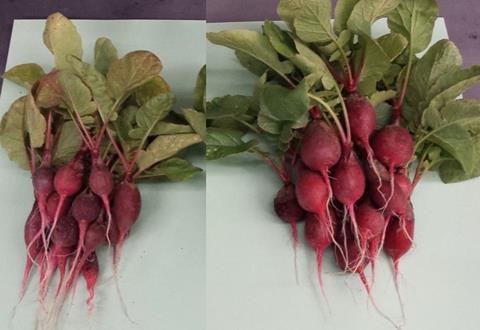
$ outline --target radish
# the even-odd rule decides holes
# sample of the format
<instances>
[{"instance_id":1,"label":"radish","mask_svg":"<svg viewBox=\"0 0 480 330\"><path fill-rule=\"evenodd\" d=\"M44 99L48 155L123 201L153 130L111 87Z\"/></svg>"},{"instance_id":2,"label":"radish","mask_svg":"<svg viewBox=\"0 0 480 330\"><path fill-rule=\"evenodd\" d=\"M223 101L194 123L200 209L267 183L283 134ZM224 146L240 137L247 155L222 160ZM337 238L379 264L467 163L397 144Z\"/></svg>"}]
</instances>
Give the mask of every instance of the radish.
<instances>
[{"instance_id":1,"label":"radish","mask_svg":"<svg viewBox=\"0 0 480 330\"><path fill-rule=\"evenodd\" d=\"M94 307L92 303L94 296L95 292L94 291L96 282L97 282L99 271L99 265L97 257L95 253L92 253L87 259L85 263L82 268L82 274L85 280L89 294L89 299L88 297L87 303L89 311L92 311Z\"/></svg>"},{"instance_id":2,"label":"radish","mask_svg":"<svg viewBox=\"0 0 480 330\"><path fill-rule=\"evenodd\" d=\"M39 211L36 202L35 202L27 220L24 227L24 238L25 244L27 248L27 257L22 284L21 283L20 301L22 300L25 294L32 267L34 263L41 251L43 247L42 243L40 239L41 227L42 223Z\"/></svg>"},{"instance_id":3,"label":"radish","mask_svg":"<svg viewBox=\"0 0 480 330\"><path fill-rule=\"evenodd\" d=\"M97 197L89 191L85 191L78 195L77 195L73 202L71 210L73 218L77 221L79 229L79 237L75 257L67 280L67 284L71 278L78 264L79 259L82 252L87 249L86 243L87 239L87 227L90 231L90 224L93 224L101 214L101 204Z\"/></svg>"},{"instance_id":4,"label":"radish","mask_svg":"<svg viewBox=\"0 0 480 330\"><path fill-rule=\"evenodd\" d=\"M112 192L114 188L114 180L112 172L108 168L103 162L100 158L97 158L92 167L89 178L89 186L92 192L93 192L101 198L104 208L107 214L107 221L108 221L106 234L109 245L111 245L110 238L107 236L110 230L112 219L109 197Z\"/></svg>"},{"instance_id":5,"label":"radish","mask_svg":"<svg viewBox=\"0 0 480 330\"><path fill-rule=\"evenodd\" d=\"M49 197L47 201L47 212L48 216L52 219L54 219L57 211L57 209L59 209L59 213L58 217L61 218L67 215L68 211L70 210L71 204L71 198L67 197L65 199L61 208L59 208L60 197L57 192L53 192ZM52 226L51 231L55 230Z\"/></svg>"},{"instance_id":6,"label":"radish","mask_svg":"<svg viewBox=\"0 0 480 330\"><path fill-rule=\"evenodd\" d=\"M84 151L80 150L74 158L69 162L58 169L54 178L54 184L55 190L58 195L58 203L54 215L52 228L49 236L46 242L50 242L51 234L56 226L63 209L65 201L68 197L76 195L82 188L84 172Z\"/></svg>"},{"instance_id":7,"label":"radish","mask_svg":"<svg viewBox=\"0 0 480 330\"><path fill-rule=\"evenodd\" d=\"M332 182L333 196L341 203L345 206L350 216L351 224L355 238L360 249L360 242L357 223L355 213L355 204L362 196L365 190L366 180L363 170L357 158L353 152L349 151L345 158L342 159L338 165L334 168Z\"/></svg>"},{"instance_id":8,"label":"radish","mask_svg":"<svg viewBox=\"0 0 480 330\"><path fill-rule=\"evenodd\" d=\"M398 183L394 181L393 186L393 190L390 182L383 180L379 188L374 187L370 187L369 195L375 205L383 210L387 216L393 216L391 215L401 216L405 214L407 209L409 196L405 194L404 190L401 187ZM386 196L390 196L387 200Z\"/></svg>"},{"instance_id":9,"label":"radish","mask_svg":"<svg viewBox=\"0 0 480 330\"><path fill-rule=\"evenodd\" d=\"M306 211L317 214L321 216L325 216L328 203L328 187L322 175L309 169L304 166L300 165L298 169L297 178L295 189L296 194L299 205Z\"/></svg>"},{"instance_id":10,"label":"radish","mask_svg":"<svg viewBox=\"0 0 480 330\"><path fill-rule=\"evenodd\" d=\"M43 165L34 172L32 179L34 190L35 195L41 218L41 232L45 254L47 253L48 245L47 239L45 234L47 226L51 223L51 219L47 213L47 200L49 196L54 190L53 180L54 176L54 172L52 168L48 166Z\"/></svg>"},{"instance_id":11,"label":"radish","mask_svg":"<svg viewBox=\"0 0 480 330\"><path fill-rule=\"evenodd\" d=\"M330 223L329 218L323 218L316 214L308 213L305 219L305 237L308 243L314 250L316 254L317 260L317 273L320 286L323 295L325 296L322 275L322 264L324 252L333 242L333 236L331 232L331 228L336 224Z\"/></svg>"},{"instance_id":12,"label":"radish","mask_svg":"<svg viewBox=\"0 0 480 330\"><path fill-rule=\"evenodd\" d=\"M298 203L295 193L295 186L292 184L287 184L282 187L278 192L274 200L274 209L279 218L280 218L291 226L293 240L295 253L297 252L298 241L297 222L301 220L305 213Z\"/></svg>"},{"instance_id":13,"label":"radish","mask_svg":"<svg viewBox=\"0 0 480 330\"><path fill-rule=\"evenodd\" d=\"M141 206L141 196L137 186L135 183L128 180L125 180L118 184L114 193L112 212L116 224L118 229L118 241L114 250L114 267L117 264L125 239L134 223L136 222L140 214Z\"/></svg>"},{"instance_id":14,"label":"radish","mask_svg":"<svg viewBox=\"0 0 480 330\"><path fill-rule=\"evenodd\" d=\"M413 207L410 202L408 205L408 212L404 217L398 218L393 218L390 222L387 228L383 247L386 253L392 258L393 262L395 280L397 281L399 273L398 267L400 258L408 252L413 244L414 228L414 220Z\"/></svg>"},{"instance_id":15,"label":"radish","mask_svg":"<svg viewBox=\"0 0 480 330\"><path fill-rule=\"evenodd\" d=\"M335 130L328 126L326 122L319 120L313 120L307 127L301 144L300 155L303 163L309 168L322 174L324 180L327 186L329 193L329 200L331 197L331 190L330 181L328 177L328 172L340 159L342 150L339 138Z\"/></svg>"},{"instance_id":16,"label":"radish","mask_svg":"<svg viewBox=\"0 0 480 330\"><path fill-rule=\"evenodd\" d=\"M376 156L389 170L391 174L395 168L405 167L410 161L413 156L414 148L412 136L407 129L397 125L391 125L383 128L374 135L372 146Z\"/></svg>"}]
</instances>

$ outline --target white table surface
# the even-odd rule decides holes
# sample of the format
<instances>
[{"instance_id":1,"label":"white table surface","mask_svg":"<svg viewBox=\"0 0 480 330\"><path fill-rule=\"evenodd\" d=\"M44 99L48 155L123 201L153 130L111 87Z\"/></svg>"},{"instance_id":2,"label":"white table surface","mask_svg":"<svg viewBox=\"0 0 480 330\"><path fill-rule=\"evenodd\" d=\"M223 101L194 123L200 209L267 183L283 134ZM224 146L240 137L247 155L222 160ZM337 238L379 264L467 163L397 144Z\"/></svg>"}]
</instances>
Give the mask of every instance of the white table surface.
<instances>
[{"instance_id":1,"label":"white table surface","mask_svg":"<svg viewBox=\"0 0 480 330\"><path fill-rule=\"evenodd\" d=\"M247 155L207 163L207 330L346 330L355 329L384 330L392 327L377 314L368 301L364 290L357 276L339 275L330 250L324 259L324 275L325 289L330 305L329 311L318 287L314 254L305 244L302 237L298 255L299 285L295 281L290 233L290 228L277 218L272 209L272 201L281 184L264 163ZM419 185L413 197L416 215L415 248L401 260L400 268L402 275L400 284L407 318L406 330L474 330L480 328L480 283L478 279L480 268L480 246L479 242L480 220L480 179L452 185L443 185L435 175L427 175ZM226 94L251 94L256 77L240 66L231 50L208 43L207 50L208 80L208 99ZM374 298L383 311L397 320L400 314L389 262L383 255L378 262L376 281L373 291ZM207 24L208 31L238 28L260 29L261 23L257 22ZM433 41L448 37L443 18L439 19L435 28ZM376 25L374 30L377 35L385 31L385 21Z\"/></svg>"},{"instance_id":2,"label":"white table surface","mask_svg":"<svg viewBox=\"0 0 480 330\"><path fill-rule=\"evenodd\" d=\"M101 276L98 282L95 300L96 309L92 316L88 317L85 303L87 296L83 279L79 283L76 298L68 316L64 318L60 329L77 330L83 329L104 330L157 330L162 329L183 330L204 329L205 320L205 175L201 174L188 182L152 184L141 184L143 206L141 216L125 245L119 273L120 284L130 315L137 324L129 323L122 313L112 278L111 259L108 251L104 249L99 253ZM205 21L154 21L140 20L118 21L83 21L74 21L82 37L86 57L90 62L93 57L93 48L96 38L103 36L111 38L121 54L138 49L151 50L161 58L164 66L163 74L178 98L178 107L191 105L197 72L205 62ZM5 330L9 323L10 311L17 300L25 259L25 249L23 239L23 226L33 201L30 173L20 170L9 160L4 150L0 154L0 208L2 215L0 238L1 273L0 290L0 327ZM48 70L53 66L52 57L42 42L43 20L17 20L14 25L7 64L7 69L17 64L28 62L37 62ZM33 281L23 303L18 308L16 317L11 324L13 329L25 330L33 329L36 306L38 274L34 273ZM0 98L0 114L4 113L12 101L24 93L22 89L9 82L5 81ZM198 155L194 160L196 165L204 167L203 159Z\"/></svg>"}]
</instances>

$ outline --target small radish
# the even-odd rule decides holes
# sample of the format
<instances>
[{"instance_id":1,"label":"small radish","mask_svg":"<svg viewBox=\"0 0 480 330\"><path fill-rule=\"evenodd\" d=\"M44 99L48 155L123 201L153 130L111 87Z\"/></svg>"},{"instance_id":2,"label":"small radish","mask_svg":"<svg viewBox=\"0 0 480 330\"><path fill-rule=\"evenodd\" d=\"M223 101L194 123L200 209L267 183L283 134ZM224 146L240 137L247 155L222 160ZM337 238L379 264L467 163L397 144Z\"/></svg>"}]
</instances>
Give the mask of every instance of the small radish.
<instances>
[{"instance_id":1,"label":"small radish","mask_svg":"<svg viewBox=\"0 0 480 330\"><path fill-rule=\"evenodd\" d=\"M317 273L319 282L323 295L325 296L323 283L322 276L322 264L324 252L333 242L333 236L330 229L336 225L329 222L329 218L323 218L318 215L312 213L308 213L305 220L305 237L308 243L316 253L317 261Z\"/></svg>"},{"instance_id":2,"label":"small radish","mask_svg":"<svg viewBox=\"0 0 480 330\"><path fill-rule=\"evenodd\" d=\"M75 197L74 201L73 201L71 210L73 218L77 221L79 229L79 237L75 257L67 281L71 278L77 266L80 255L86 247L86 240L87 228L101 215L101 205L96 195L95 195L88 191L84 191Z\"/></svg>"},{"instance_id":3,"label":"small radish","mask_svg":"<svg viewBox=\"0 0 480 330\"><path fill-rule=\"evenodd\" d=\"M89 178L89 186L92 192L101 198L104 208L107 214L107 240L110 246L111 243L108 234L110 230L112 219L110 203L109 197L112 192L114 188L114 180L112 172L108 168L101 159L97 157L92 166Z\"/></svg>"},{"instance_id":4,"label":"small radish","mask_svg":"<svg viewBox=\"0 0 480 330\"><path fill-rule=\"evenodd\" d=\"M334 168L332 182L333 194L336 199L345 206L350 216L353 232L360 249L360 240L358 236L358 228L354 208L355 204L362 196L364 194L366 182L365 176L362 168L357 158L353 152L349 151L347 156Z\"/></svg>"},{"instance_id":5,"label":"small radish","mask_svg":"<svg viewBox=\"0 0 480 330\"><path fill-rule=\"evenodd\" d=\"M412 136L407 129L397 125L391 125L383 128L374 135L372 146L377 158L392 172L394 168L398 168L405 167L409 162L413 156L414 148Z\"/></svg>"},{"instance_id":6,"label":"small radish","mask_svg":"<svg viewBox=\"0 0 480 330\"><path fill-rule=\"evenodd\" d=\"M408 204L409 197L404 193L404 191L397 182L394 181L392 190L392 184L387 181L382 181L381 187L377 188L376 186L370 187L369 194L373 203L378 207L385 211L385 215L389 216L395 215L400 216L405 215ZM389 198L386 196L390 196Z\"/></svg>"},{"instance_id":7,"label":"small radish","mask_svg":"<svg viewBox=\"0 0 480 330\"><path fill-rule=\"evenodd\" d=\"M298 170L296 186L295 189L298 202L303 209L309 212L324 216L328 205L328 187L322 175L309 169L304 166L299 166Z\"/></svg>"},{"instance_id":8,"label":"small radish","mask_svg":"<svg viewBox=\"0 0 480 330\"><path fill-rule=\"evenodd\" d=\"M319 120L314 120L307 126L303 139L301 143L300 154L303 163L309 168L317 172L321 173L327 185L329 193L329 198L331 198L331 189L328 174L329 169L333 167L340 159L342 152L340 140L335 130L328 126L326 122Z\"/></svg>"},{"instance_id":9,"label":"small radish","mask_svg":"<svg viewBox=\"0 0 480 330\"><path fill-rule=\"evenodd\" d=\"M48 198L47 203L47 212L48 216L52 219L54 219L59 205L60 197L57 192L53 192ZM59 218L66 216L71 206L71 198L66 198L60 210L59 214ZM51 232L54 229L52 228Z\"/></svg>"},{"instance_id":10,"label":"small radish","mask_svg":"<svg viewBox=\"0 0 480 330\"><path fill-rule=\"evenodd\" d=\"M140 192L135 183L128 180L123 180L116 188L113 201L112 213L118 229L118 241L114 250L114 267L117 263L121 252L121 249L128 234L131 228L138 218L140 214L141 206L141 197Z\"/></svg>"},{"instance_id":11,"label":"small radish","mask_svg":"<svg viewBox=\"0 0 480 330\"><path fill-rule=\"evenodd\" d=\"M94 291L96 282L97 282L99 271L99 265L97 257L95 253L92 253L87 259L85 263L82 268L82 274L85 280L89 294L89 299L88 297L87 303L89 311L93 310L94 306L92 303L95 293Z\"/></svg>"},{"instance_id":12,"label":"small radish","mask_svg":"<svg viewBox=\"0 0 480 330\"><path fill-rule=\"evenodd\" d=\"M291 226L293 240L295 253L298 245L298 241L297 222L301 220L305 213L298 203L295 193L295 186L292 184L287 184L282 187L278 192L274 200L274 209L279 218L280 218Z\"/></svg>"},{"instance_id":13,"label":"small radish","mask_svg":"<svg viewBox=\"0 0 480 330\"><path fill-rule=\"evenodd\" d=\"M412 182L410 180L406 175L398 173L396 173L394 179L398 186L402 191L407 198L410 198L411 195L413 190Z\"/></svg>"},{"instance_id":14,"label":"small radish","mask_svg":"<svg viewBox=\"0 0 480 330\"><path fill-rule=\"evenodd\" d=\"M48 166L40 166L34 173L32 179L33 186L35 195L41 218L41 232L45 254L47 254L48 244L46 236L46 231L47 225L51 223L51 219L48 217L47 210L47 200L49 196L54 190L53 177L54 179L54 172L52 168Z\"/></svg>"},{"instance_id":15,"label":"small radish","mask_svg":"<svg viewBox=\"0 0 480 330\"><path fill-rule=\"evenodd\" d=\"M410 203L408 207L408 211L405 217L397 218L393 218L390 222L387 228L383 247L386 253L392 258L393 262L395 280L397 281L399 273L398 267L400 258L408 252L413 244L414 228L414 217L412 204Z\"/></svg>"},{"instance_id":16,"label":"small radish","mask_svg":"<svg viewBox=\"0 0 480 330\"><path fill-rule=\"evenodd\" d=\"M40 214L36 203L34 203L30 214L25 224L24 231L24 240L27 247L27 257L22 284L21 283L20 301L22 300L25 294L32 267L35 261L42 250L43 246L40 239L41 227L42 224Z\"/></svg>"},{"instance_id":17,"label":"small radish","mask_svg":"<svg viewBox=\"0 0 480 330\"><path fill-rule=\"evenodd\" d=\"M52 233L55 228L64 208L65 201L68 197L76 195L82 189L84 172L84 151L80 150L72 160L58 169L54 178L54 184L55 190L58 195L58 203L54 215L51 233ZM50 234L47 240L47 242L51 239L51 234Z\"/></svg>"}]
</instances>

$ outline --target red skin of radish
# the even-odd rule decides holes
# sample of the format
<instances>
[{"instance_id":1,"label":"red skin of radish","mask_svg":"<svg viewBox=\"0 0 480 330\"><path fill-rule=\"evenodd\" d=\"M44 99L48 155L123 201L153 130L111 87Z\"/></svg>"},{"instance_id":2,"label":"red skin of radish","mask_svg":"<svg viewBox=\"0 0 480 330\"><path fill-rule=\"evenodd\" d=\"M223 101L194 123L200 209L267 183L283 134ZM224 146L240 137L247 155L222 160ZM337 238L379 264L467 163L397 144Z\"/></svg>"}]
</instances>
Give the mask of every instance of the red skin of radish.
<instances>
[{"instance_id":1,"label":"red skin of radish","mask_svg":"<svg viewBox=\"0 0 480 330\"><path fill-rule=\"evenodd\" d=\"M407 165L413 156L414 148L413 140L411 135L407 129L397 125L391 125L383 128L375 134L372 143L372 147L377 158L392 172L392 168L404 167Z\"/></svg>"},{"instance_id":2,"label":"red skin of radish","mask_svg":"<svg viewBox=\"0 0 480 330\"><path fill-rule=\"evenodd\" d=\"M62 248L66 248L73 247L78 244L79 234L79 229L78 224L72 214L69 214L61 218L56 227L53 231L52 236L52 241L57 247Z\"/></svg>"},{"instance_id":3,"label":"red skin of radish","mask_svg":"<svg viewBox=\"0 0 480 330\"><path fill-rule=\"evenodd\" d=\"M332 187L334 196L338 201L347 206L353 206L362 196L365 190L365 176L362 168L358 160L353 152L350 152L350 154L346 159L341 161L335 168L333 172Z\"/></svg>"},{"instance_id":4,"label":"red skin of radish","mask_svg":"<svg viewBox=\"0 0 480 330\"><path fill-rule=\"evenodd\" d=\"M107 214L107 233L109 233L111 225L112 219L109 197L112 192L114 188L114 179L113 175L105 164L99 158L94 161L89 178L89 186L92 192L93 192L101 198L104 207ZM107 234L107 239L110 245L111 243L110 239Z\"/></svg>"},{"instance_id":5,"label":"red skin of radish","mask_svg":"<svg viewBox=\"0 0 480 330\"><path fill-rule=\"evenodd\" d=\"M411 195L413 190L412 184L410 180L406 175L397 173L398 174L395 174L394 180L395 182L402 191L407 198L410 198Z\"/></svg>"},{"instance_id":6,"label":"red skin of radish","mask_svg":"<svg viewBox=\"0 0 480 330\"><path fill-rule=\"evenodd\" d=\"M357 144L366 150L370 155L371 151L369 141L370 137L376 127L376 113L371 103L364 97L357 93L354 93L347 96L345 99L352 137L356 144Z\"/></svg>"},{"instance_id":7,"label":"red skin of radish","mask_svg":"<svg viewBox=\"0 0 480 330\"><path fill-rule=\"evenodd\" d=\"M337 164L340 159L342 151L340 140L335 130L330 127L324 121L318 120L313 120L307 127L301 144L300 155L302 161L308 168L321 173L326 172L330 168Z\"/></svg>"},{"instance_id":8,"label":"red skin of radish","mask_svg":"<svg viewBox=\"0 0 480 330\"><path fill-rule=\"evenodd\" d=\"M364 165L367 181L374 187L378 187L382 183L378 180L380 176L380 180L386 180L386 181L390 180L390 174L388 170L381 162L376 159L374 159L371 165L370 163ZM375 173L374 168L373 170L372 166L375 166L377 173Z\"/></svg>"},{"instance_id":9,"label":"red skin of radish","mask_svg":"<svg viewBox=\"0 0 480 330\"><path fill-rule=\"evenodd\" d=\"M48 198L47 203L47 212L48 216L52 219L54 219L60 199L60 197L57 192L53 192ZM65 216L69 210L71 206L71 200L70 198L66 198L59 212L59 218L61 218Z\"/></svg>"},{"instance_id":10,"label":"red skin of radish","mask_svg":"<svg viewBox=\"0 0 480 330\"><path fill-rule=\"evenodd\" d=\"M355 272L360 274L363 273L365 268L368 264L368 259L365 258L361 261L361 253L357 245L354 240L348 240L346 250L343 251L343 254L340 252L338 247L335 248L335 255L337 264L342 271L347 272Z\"/></svg>"},{"instance_id":11,"label":"red skin of radish","mask_svg":"<svg viewBox=\"0 0 480 330\"><path fill-rule=\"evenodd\" d=\"M72 160L58 169L54 178L54 184L55 190L58 196L55 210L54 212L52 229L54 229L59 219L68 207L65 207L65 202L68 197L76 195L82 189L84 173L84 151L80 150ZM51 204L55 204L53 200Z\"/></svg>"},{"instance_id":12,"label":"red skin of radish","mask_svg":"<svg viewBox=\"0 0 480 330\"><path fill-rule=\"evenodd\" d=\"M387 216L395 215L400 216L404 215L406 212L409 197L403 191L397 182L394 182L393 194L391 188L391 183L387 181L383 181L379 189L376 185L370 187L369 194L373 203L380 208L384 208ZM384 204L388 201L387 205Z\"/></svg>"},{"instance_id":13,"label":"red skin of radish","mask_svg":"<svg viewBox=\"0 0 480 330\"><path fill-rule=\"evenodd\" d=\"M365 176L362 168L357 158L353 152L349 152L349 155L336 166L333 172L332 184L333 194L339 202L346 206L350 217L354 235L356 241L360 246L360 239L358 236L357 223L354 205L362 196L364 194L366 182Z\"/></svg>"},{"instance_id":14,"label":"red skin of radish","mask_svg":"<svg viewBox=\"0 0 480 330\"><path fill-rule=\"evenodd\" d=\"M141 197L140 192L135 183L125 180L124 180L116 188L113 201L112 213L118 229L119 236L117 246L121 248L125 239L134 223L136 222L140 214L141 206Z\"/></svg>"},{"instance_id":15,"label":"red skin of radish","mask_svg":"<svg viewBox=\"0 0 480 330\"><path fill-rule=\"evenodd\" d=\"M92 253L87 259L85 263L82 268L82 274L85 280L89 294L89 297L87 301L87 304L90 311L94 308L92 302L93 301L95 292L94 291L96 283L98 278L99 270L99 265L97 257L95 253Z\"/></svg>"},{"instance_id":16,"label":"red skin of radish","mask_svg":"<svg viewBox=\"0 0 480 330\"><path fill-rule=\"evenodd\" d=\"M305 237L308 243L314 250L316 254L317 258L317 272L319 283L323 293L322 266L324 251L332 244L333 240L333 231L334 224L329 222L328 218L323 218L317 215L312 213L308 213L305 220Z\"/></svg>"},{"instance_id":17,"label":"red skin of radish","mask_svg":"<svg viewBox=\"0 0 480 330\"><path fill-rule=\"evenodd\" d=\"M54 176L54 172L52 168L48 166L40 166L34 173L32 179L33 186L39 210L41 217L41 232L43 244L45 250L45 254L47 254L48 244L47 239L45 234L47 225L50 224L52 219L49 218L47 212L47 202L48 196L52 193L54 189L53 180Z\"/></svg>"},{"instance_id":18,"label":"red skin of radish","mask_svg":"<svg viewBox=\"0 0 480 330\"><path fill-rule=\"evenodd\" d=\"M395 218L391 220L387 228L383 247L386 253L392 258L394 266L394 271L395 279L397 279L399 271L398 266L400 258L404 256L410 249L413 243L414 231L414 217L412 204L410 203L408 207L408 211L406 216L401 218Z\"/></svg>"},{"instance_id":19,"label":"red skin of radish","mask_svg":"<svg viewBox=\"0 0 480 330\"><path fill-rule=\"evenodd\" d=\"M312 213L318 214L322 216L325 215L327 206L328 205L329 195L328 187L322 175L309 169L304 166L299 166L296 185L296 194L299 205L305 210Z\"/></svg>"},{"instance_id":20,"label":"red skin of radish","mask_svg":"<svg viewBox=\"0 0 480 330\"><path fill-rule=\"evenodd\" d=\"M366 245L369 240L382 234L385 225L385 221L383 215L369 203L363 202L358 208L356 212L357 218L357 224L359 229L359 233L362 244L362 248L366 247Z\"/></svg>"},{"instance_id":21,"label":"red skin of radish","mask_svg":"<svg viewBox=\"0 0 480 330\"><path fill-rule=\"evenodd\" d=\"M278 192L274 200L274 208L276 213L284 222L289 223L291 227L293 240L294 244L294 248L296 251L298 244L298 238L297 223L303 219L305 212L298 203L295 193L295 187L293 184L289 184L283 186Z\"/></svg>"},{"instance_id":22,"label":"red skin of radish","mask_svg":"<svg viewBox=\"0 0 480 330\"><path fill-rule=\"evenodd\" d=\"M26 264L24 270L24 274L21 287L20 302L23 298L25 293L32 268L34 263L33 261L36 260L43 248L42 242L38 234L41 229L41 219L40 214L38 210L37 203L34 204L25 224L24 231L24 238L25 244L27 248L27 257Z\"/></svg>"}]
</instances>

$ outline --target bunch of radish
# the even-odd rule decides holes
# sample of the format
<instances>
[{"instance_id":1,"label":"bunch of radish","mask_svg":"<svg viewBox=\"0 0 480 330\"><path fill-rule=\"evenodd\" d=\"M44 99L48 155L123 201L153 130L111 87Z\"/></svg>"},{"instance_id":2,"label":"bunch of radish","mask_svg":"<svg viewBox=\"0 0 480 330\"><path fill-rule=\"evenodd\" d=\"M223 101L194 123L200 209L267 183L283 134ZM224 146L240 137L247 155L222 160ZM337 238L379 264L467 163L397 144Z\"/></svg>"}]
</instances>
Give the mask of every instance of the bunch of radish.
<instances>
[{"instance_id":1,"label":"bunch of radish","mask_svg":"<svg viewBox=\"0 0 480 330\"><path fill-rule=\"evenodd\" d=\"M212 43L233 49L240 63L252 73L259 76L252 96L234 95L216 97L207 105L207 157L212 160L246 152L260 156L274 171L283 183L274 200L275 213L291 227L295 252L299 243L297 223L305 221L305 237L308 245L316 252L320 285L324 290L321 274L323 253L330 247L334 250L338 267L344 272L358 274L370 298L377 257L382 250L392 259L396 283L398 278L400 259L412 248L415 223L412 196L414 188L427 171L436 171L445 183L458 182L480 176L480 165L478 161L480 105L479 100L457 100L459 96L480 81L480 67L463 68L459 50L449 40L441 40L430 46L438 11L436 0L338 0L334 9L331 0L279 1L277 14L285 21L283 26L267 20L260 31L239 29L208 33L207 37ZM375 22L385 17L389 29L382 34ZM371 267L370 279L364 273ZM332 11L336 17L331 25Z\"/></svg>"},{"instance_id":2,"label":"bunch of radish","mask_svg":"<svg viewBox=\"0 0 480 330\"><path fill-rule=\"evenodd\" d=\"M89 311L93 310L95 287L103 261L97 258L97 251L104 247L111 249L113 275L115 280L123 246L141 212L142 200L137 182L141 180L165 178L178 181L187 179L201 170L176 155L182 150L202 141L202 112L191 109L184 110L182 114L173 112L174 96L165 80L159 74L163 66L157 56L147 51L134 51L119 59L116 50L110 40L101 37L95 45L95 65L82 62L81 40L76 28L66 17L56 12L47 19L43 40L55 57L56 68L46 74L37 64L21 64L7 71L3 77L28 88L28 95L17 99L3 117L0 129L0 141L12 160L31 172L34 203L24 227L26 262L19 301L24 297L34 266L38 269L39 279L38 292L41 311L47 311L40 319L43 326L56 322L66 299L74 293L79 279L84 278L89 295L87 302ZM196 103L202 103L204 78L202 69L196 93ZM53 304L47 301L48 293L52 286ZM67 48L63 41L71 40ZM52 282L58 273L58 283Z\"/></svg>"}]
</instances>

